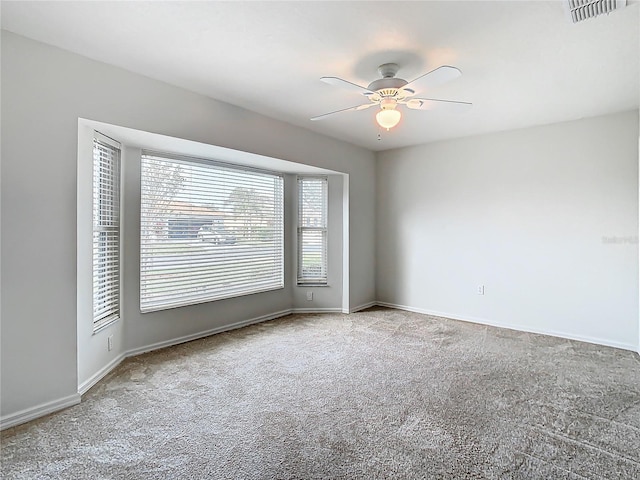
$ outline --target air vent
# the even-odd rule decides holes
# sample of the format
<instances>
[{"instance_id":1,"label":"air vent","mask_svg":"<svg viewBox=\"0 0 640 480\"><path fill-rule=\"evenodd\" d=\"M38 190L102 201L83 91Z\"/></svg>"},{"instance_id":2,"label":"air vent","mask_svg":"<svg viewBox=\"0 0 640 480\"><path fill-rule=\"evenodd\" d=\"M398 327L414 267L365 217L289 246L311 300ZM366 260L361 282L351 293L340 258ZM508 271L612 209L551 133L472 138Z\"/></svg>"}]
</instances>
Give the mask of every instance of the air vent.
<instances>
[{"instance_id":1,"label":"air vent","mask_svg":"<svg viewBox=\"0 0 640 480\"><path fill-rule=\"evenodd\" d=\"M603 14L608 14L615 10L621 9L626 6L628 0L564 0L565 10L573 23L576 23Z\"/></svg>"}]
</instances>

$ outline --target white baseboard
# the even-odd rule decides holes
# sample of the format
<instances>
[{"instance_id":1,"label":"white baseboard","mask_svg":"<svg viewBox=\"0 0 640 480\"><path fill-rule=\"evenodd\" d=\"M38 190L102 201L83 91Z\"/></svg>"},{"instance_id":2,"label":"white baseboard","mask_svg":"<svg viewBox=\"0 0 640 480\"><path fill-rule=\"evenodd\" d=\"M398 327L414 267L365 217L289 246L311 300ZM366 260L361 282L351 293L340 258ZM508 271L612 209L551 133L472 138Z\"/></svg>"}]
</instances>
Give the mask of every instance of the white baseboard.
<instances>
[{"instance_id":1,"label":"white baseboard","mask_svg":"<svg viewBox=\"0 0 640 480\"><path fill-rule=\"evenodd\" d=\"M290 313L342 313L342 309L340 308L315 308L312 307L308 308L293 308Z\"/></svg>"},{"instance_id":2,"label":"white baseboard","mask_svg":"<svg viewBox=\"0 0 640 480\"><path fill-rule=\"evenodd\" d=\"M80 403L81 396L119 365L125 358L183 343L215 334L282 317L292 313L291 308L277 312L241 321L185 336L129 350L115 358L78 387L78 393L17 412L0 418L0 430L24 423L65 408Z\"/></svg>"},{"instance_id":3,"label":"white baseboard","mask_svg":"<svg viewBox=\"0 0 640 480\"><path fill-rule=\"evenodd\" d=\"M83 395L92 387L108 374L111 371L115 368L126 358L126 354L122 353L102 368L87 380L78 386L78 394Z\"/></svg>"},{"instance_id":4,"label":"white baseboard","mask_svg":"<svg viewBox=\"0 0 640 480\"><path fill-rule=\"evenodd\" d=\"M348 313L353 313L369 308L373 307L379 304L375 301L372 301L355 307L350 308Z\"/></svg>"},{"instance_id":5,"label":"white baseboard","mask_svg":"<svg viewBox=\"0 0 640 480\"><path fill-rule=\"evenodd\" d=\"M0 430L15 426L80 403L82 395L120 364L125 358L187 342L215 334L282 317L294 313L343 313L342 308L299 308L288 309L222 326L193 334L129 350L115 358L78 387L78 393L56 400L35 406L0 418ZM378 302L374 301L350 309L348 313L352 313L375 306L380 306L440 317L526 332L546 335L575 340L629 350L640 353L638 346L634 345L554 331L548 331L490 321L486 319L459 315L386 302Z\"/></svg>"},{"instance_id":6,"label":"white baseboard","mask_svg":"<svg viewBox=\"0 0 640 480\"><path fill-rule=\"evenodd\" d=\"M288 315L292 311L289 309L278 312L250 319L196 333L141 347L129 350L119 356L101 369L89 379L81 384L78 388L78 392L82 395L103 378L112 370L118 366L124 359L152 351L180 344L238 328Z\"/></svg>"},{"instance_id":7,"label":"white baseboard","mask_svg":"<svg viewBox=\"0 0 640 480\"><path fill-rule=\"evenodd\" d=\"M252 324L259 323L288 315L292 313L292 309L288 309L277 312L237 322L231 324L213 328L208 330L172 339L133 349L126 352L126 357L132 357L144 353L191 341L224 332L244 327Z\"/></svg>"},{"instance_id":8,"label":"white baseboard","mask_svg":"<svg viewBox=\"0 0 640 480\"><path fill-rule=\"evenodd\" d=\"M79 404L81 400L81 394L73 394L66 397L38 405L34 407L28 408L0 418L0 431L35 419L60 410Z\"/></svg>"},{"instance_id":9,"label":"white baseboard","mask_svg":"<svg viewBox=\"0 0 640 480\"><path fill-rule=\"evenodd\" d=\"M442 312L396 304L387 302L377 302L377 305L402 310L429 315L485 325L530 333L546 335L589 343L607 346L636 352L639 348L635 345L603 339L577 335L570 333L551 330L537 329L526 326L500 323L482 318L467 316L463 316L446 312Z\"/></svg>"}]
</instances>

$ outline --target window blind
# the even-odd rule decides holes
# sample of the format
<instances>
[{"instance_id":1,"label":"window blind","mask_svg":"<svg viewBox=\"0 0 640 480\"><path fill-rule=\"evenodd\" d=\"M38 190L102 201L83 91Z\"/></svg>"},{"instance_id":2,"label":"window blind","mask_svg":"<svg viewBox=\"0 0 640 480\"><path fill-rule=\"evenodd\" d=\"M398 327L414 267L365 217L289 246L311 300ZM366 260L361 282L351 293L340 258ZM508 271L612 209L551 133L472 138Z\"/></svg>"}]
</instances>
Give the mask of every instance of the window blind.
<instances>
[{"instance_id":1,"label":"window blind","mask_svg":"<svg viewBox=\"0 0 640 480\"><path fill-rule=\"evenodd\" d=\"M99 328L119 318L120 308L120 149L115 146L96 132L93 145L93 242L92 246L93 284L93 317L94 331Z\"/></svg>"},{"instance_id":2,"label":"window blind","mask_svg":"<svg viewBox=\"0 0 640 480\"><path fill-rule=\"evenodd\" d=\"M327 284L327 223L328 183L326 177L298 177L298 284Z\"/></svg>"},{"instance_id":3,"label":"window blind","mask_svg":"<svg viewBox=\"0 0 640 480\"><path fill-rule=\"evenodd\" d=\"M144 151L141 162L141 218L140 303L142 312L153 311L284 288L284 250L283 178L280 174L188 157L182 157Z\"/></svg>"}]
</instances>

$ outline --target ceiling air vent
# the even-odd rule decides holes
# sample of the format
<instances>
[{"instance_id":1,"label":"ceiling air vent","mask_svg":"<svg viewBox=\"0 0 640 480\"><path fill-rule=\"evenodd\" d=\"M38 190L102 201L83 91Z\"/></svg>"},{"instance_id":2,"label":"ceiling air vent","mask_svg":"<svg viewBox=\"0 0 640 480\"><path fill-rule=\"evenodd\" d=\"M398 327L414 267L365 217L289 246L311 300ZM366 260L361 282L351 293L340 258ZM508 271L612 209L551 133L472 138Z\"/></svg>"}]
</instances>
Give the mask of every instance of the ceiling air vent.
<instances>
[{"instance_id":1,"label":"ceiling air vent","mask_svg":"<svg viewBox=\"0 0 640 480\"><path fill-rule=\"evenodd\" d=\"M626 6L628 0L564 0L563 2L567 13L573 23L576 23L603 14L608 14L615 10L621 9Z\"/></svg>"}]
</instances>

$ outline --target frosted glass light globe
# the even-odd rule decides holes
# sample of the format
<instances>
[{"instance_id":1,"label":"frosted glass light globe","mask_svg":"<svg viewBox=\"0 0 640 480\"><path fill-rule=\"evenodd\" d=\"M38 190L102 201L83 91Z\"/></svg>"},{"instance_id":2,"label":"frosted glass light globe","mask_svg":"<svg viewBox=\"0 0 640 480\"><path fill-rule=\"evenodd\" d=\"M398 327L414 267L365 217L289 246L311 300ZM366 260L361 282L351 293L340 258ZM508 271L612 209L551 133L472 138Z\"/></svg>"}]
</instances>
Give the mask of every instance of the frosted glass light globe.
<instances>
[{"instance_id":1,"label":"frosted glass light globe","mask_svg":"<svg viewBox=\"0 0 640 480\"><path fill-rule=\"evenodd\" d=\"M376 116L377 123L383 128L385 128L387 131L396 126L399 122L401 118L401 112L395 109L384 109L377 113Z\"/></svg>"}]
</instances>

